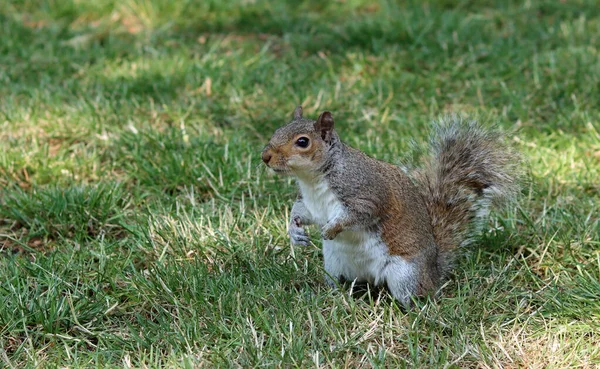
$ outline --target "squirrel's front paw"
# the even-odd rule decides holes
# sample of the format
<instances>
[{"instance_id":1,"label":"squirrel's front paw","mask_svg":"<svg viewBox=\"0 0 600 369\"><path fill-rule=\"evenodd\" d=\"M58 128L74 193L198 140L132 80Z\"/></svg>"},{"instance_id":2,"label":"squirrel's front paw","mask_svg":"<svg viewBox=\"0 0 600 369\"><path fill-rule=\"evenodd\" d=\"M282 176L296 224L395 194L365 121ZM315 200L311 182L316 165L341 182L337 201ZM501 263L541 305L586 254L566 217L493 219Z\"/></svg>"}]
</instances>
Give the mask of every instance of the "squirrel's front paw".
<instances>
[{"instance_id":1,"label":"squirrel's front paw","mask_svg":"<svg viewBox=\"0 0 600 369\"><path fill-rule=\"evenodd\" d=\"M310 239L305 230L298 219L292 219L289 225L288 229L288 233L290 237L292 244L293 245L308 246L310 242Z\"/></svg>"},{"instance_id":2,"label":"squirrel's front paw","mask_svg":"<svg viewBox=\"0 0 600 369\"><path fill-rule=\"evenodd\" d=\"M342 225L339 223L330 223L328 222L322 229L322 238L325 240L333 240L343 229Z\"/></svg>"}]
</instances>

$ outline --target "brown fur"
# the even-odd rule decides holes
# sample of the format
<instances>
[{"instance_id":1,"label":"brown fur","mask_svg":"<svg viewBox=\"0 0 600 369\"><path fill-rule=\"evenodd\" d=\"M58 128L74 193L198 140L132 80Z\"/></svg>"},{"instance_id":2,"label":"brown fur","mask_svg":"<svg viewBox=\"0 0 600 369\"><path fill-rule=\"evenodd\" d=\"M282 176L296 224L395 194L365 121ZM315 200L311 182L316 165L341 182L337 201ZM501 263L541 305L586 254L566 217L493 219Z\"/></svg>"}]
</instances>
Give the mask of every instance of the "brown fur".
<instances>
[{"instance_id":1,"label":"brown fur","mask_svg":"<svg viewBox=\"0 0 600 369\"><path fill-rule=\"evenodd\" d=\"M398 190L409 186L413 187L408 178L396 167L390 165L385 173L390 174L387 178L391 182L383 213L381 228L382 232L382 236L389 248L390 254L402 256L410 260L418 254L421 249L424 240L431 237L432 232L427 213L424 210L425 205L421 198L410 191L402 190Z\"/></svg>"},{"instance_id":2,"label":"brown fur","mask_svg":"<svg viewBox=\"0 0 600 369\"><path fill-rule=\"evenodd\" d=\"M419 196L409 178L395 166L385 163L381 163L385 165L385 172L388 176L388 181L391 186L385 208L385 214L382 219L381 226L382 238L389 248L390 255L398 255L409 261L415 262L419 267L419 272L416 295L423 295L434 289L439 282L440 274L437 267L437 252L431 224L423 199Z\"/></svg>"}]
</instances>

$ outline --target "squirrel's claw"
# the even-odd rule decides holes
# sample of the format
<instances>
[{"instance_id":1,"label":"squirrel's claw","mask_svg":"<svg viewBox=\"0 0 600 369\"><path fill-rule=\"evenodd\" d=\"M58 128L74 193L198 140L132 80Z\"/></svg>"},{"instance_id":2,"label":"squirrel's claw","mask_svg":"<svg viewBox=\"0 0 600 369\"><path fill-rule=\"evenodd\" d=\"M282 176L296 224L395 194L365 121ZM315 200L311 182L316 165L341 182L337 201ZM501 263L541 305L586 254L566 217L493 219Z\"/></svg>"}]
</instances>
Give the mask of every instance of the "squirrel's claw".
<instances>
[{"instance_id":1,"label":"squirrel's claw","mask_svg":"<svg viewBox=\"0 0 600 369\"><path fill-rule=\"evenodd\" d=\"M310 242L310 239L303 227L296 225L295 222L291 222L288 233L291 239L292 245L308 246Z\"/></svg>"}]
</instances>

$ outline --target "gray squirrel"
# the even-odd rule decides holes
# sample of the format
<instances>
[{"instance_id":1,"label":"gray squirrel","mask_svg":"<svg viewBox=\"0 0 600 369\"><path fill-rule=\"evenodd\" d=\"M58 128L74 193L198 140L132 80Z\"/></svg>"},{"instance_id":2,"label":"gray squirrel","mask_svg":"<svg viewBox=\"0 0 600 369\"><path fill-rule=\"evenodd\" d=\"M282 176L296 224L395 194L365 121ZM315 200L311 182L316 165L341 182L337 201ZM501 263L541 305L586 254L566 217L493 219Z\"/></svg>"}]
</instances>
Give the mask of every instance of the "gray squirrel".
<instances>
[{"instance_id":1,"label":"gray squirrel","mask_svg":"<svg viewBox=\"0 0 600 369\"><path fill-rule=\"evenodd\" d=\"M276 173L293 175L297 179L299 193L291 211L288 231L293 245L308 245L309 239L304 227L313 224L321 227L324 263L328 283L333 286L342 281L366 282L376 286L385 286L396 300L409 307L412 297L425 295L436 291L451 269L457 248L470 240L475 228L486 216L491 205L512 197L518 189L516 171L517 156L502 141L496 133L482 128L473 121L465 121L456 116L445 118L437 126L431 140L431 156L422 168L407 172L397 166L373 158L343 143L334 129L334 122L330 112L324 111L316 121L303 118L302 106L295 108L291 122L275 131L262 153L263 162Z\"/></svg>"}]
</instances>

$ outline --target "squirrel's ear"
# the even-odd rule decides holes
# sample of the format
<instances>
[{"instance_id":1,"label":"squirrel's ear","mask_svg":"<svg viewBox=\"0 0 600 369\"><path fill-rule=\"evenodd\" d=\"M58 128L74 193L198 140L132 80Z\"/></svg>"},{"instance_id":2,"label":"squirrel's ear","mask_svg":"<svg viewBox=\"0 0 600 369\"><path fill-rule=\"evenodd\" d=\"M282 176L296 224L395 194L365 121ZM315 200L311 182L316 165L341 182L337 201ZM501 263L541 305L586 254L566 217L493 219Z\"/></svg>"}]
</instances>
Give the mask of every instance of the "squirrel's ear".
<instances>
[{"instance_id":1,"label":"squirrel's ear","mask_svg":"<svg viewBox=\"0 0 600 369\"><path fill-rule=\"evenodd\" d=\"M296 107L293 114L293 118L296 119L301 119L302 117L303 112L302 105L301 107L300 105Z\"/></svg>"},{"instance_id":2,"label":"squirrel's ear","mask_svg":"<svg viewBox=\"0 0 600 369\"><path fill-rule=\"evenodd\" d=\"M323 140L327 142L331 142L332 133L334 125L334 121L330 112L325 110L318 118L314 126L315 130L320 133Z\"/></svg>"}]
</instances>

